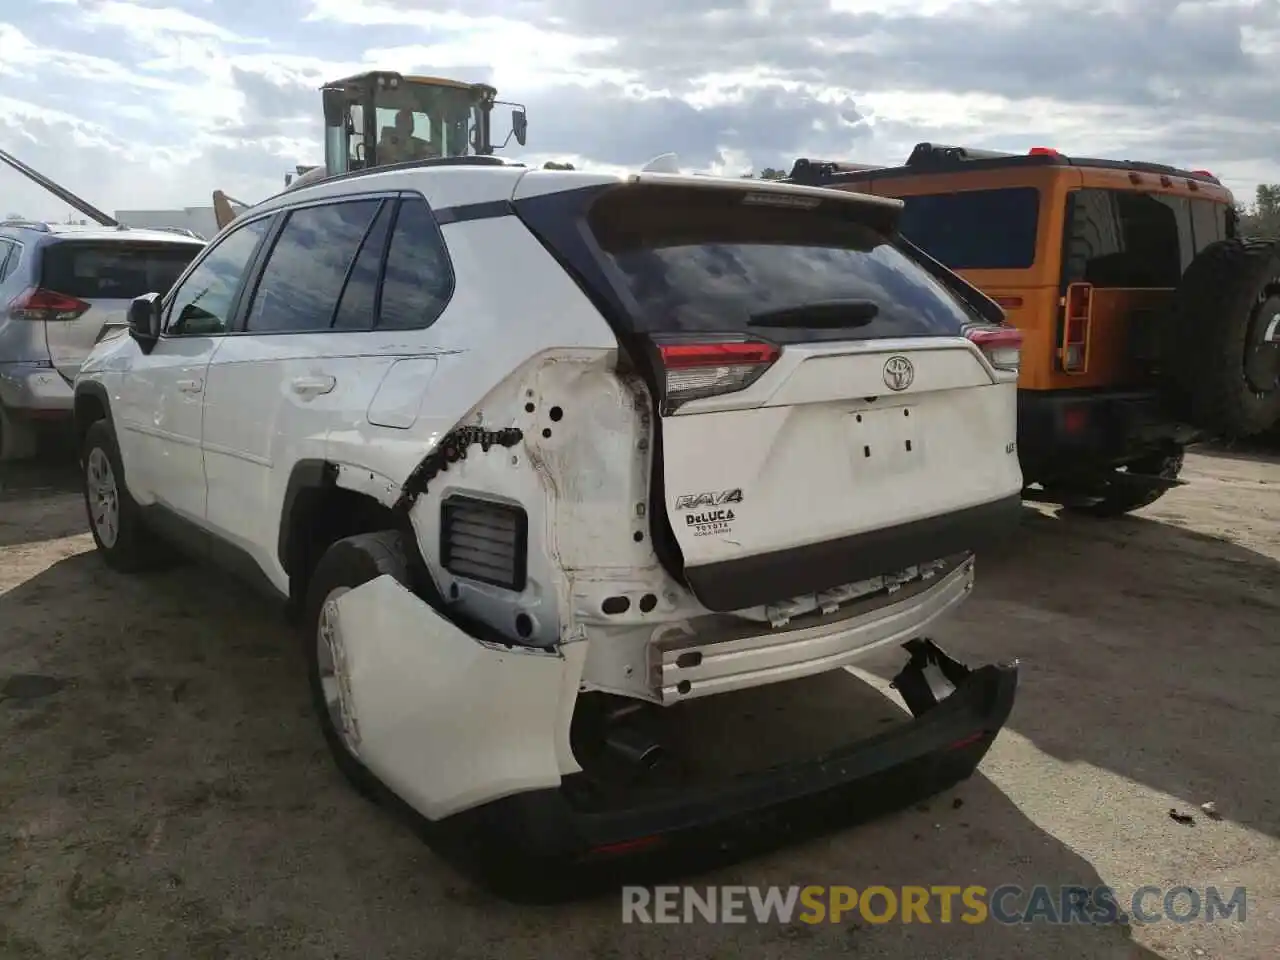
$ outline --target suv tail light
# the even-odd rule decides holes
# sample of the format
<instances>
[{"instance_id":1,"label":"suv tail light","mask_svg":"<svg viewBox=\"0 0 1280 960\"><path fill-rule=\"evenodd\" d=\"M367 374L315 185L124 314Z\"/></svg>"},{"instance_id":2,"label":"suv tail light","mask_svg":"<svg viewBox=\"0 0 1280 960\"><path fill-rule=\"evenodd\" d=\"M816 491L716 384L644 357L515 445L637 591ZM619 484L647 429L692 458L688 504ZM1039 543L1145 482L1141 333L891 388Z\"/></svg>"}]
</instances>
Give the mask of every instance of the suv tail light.
<instances>
[{"instance_id":1,"label":"suv tail light","mask_svg":"<svg viewBox=\"0 0 1280 960\"><path fill-rule=\"evenodd\" d=\"M1062 339L1059 352L1062 370L1069 374L1084 374L1088 366L1092 310L1092 285L1087 283L1073 283L1068 286L1063 302L1064 316Z\"/></svg>"},{"instance_id":2,"label":"suv tail light","mask_svg":"<svg viewBox=\"0 0 1280 960\"><path fill-rule=\"evenodd\" d=\"M687 401L741 391L754 383L780 357L781 349L772 343L752 338L720 338L696 341L654 338L664 380L662 404L664 415Z\"/></svg>"},{"instance_id":3,"label":"suv tail light","mask_svg":"<svg viewBox=\"0 0 1280 960\"><path fill-rule=\"evenodd\" d=\"M77 319L91 308L91 304L77 298L42 288L29 288L12 299L8 306L9 317L16 320L51 321L68 321Z\"/></svg>"},{"instance_id":4,"label":"suv tail light","mask_svg":"<svg viewBox=\"0 0 1280 960\"><path fill-rule=\"evenodd\" d=\"M965 332L965 337L978 346L992 367L998 370L1013 372L1019 372L1023 336L1020 330L1013 326L1001 327L984 327L969 327Z\"/></svg>"}]
</instances>

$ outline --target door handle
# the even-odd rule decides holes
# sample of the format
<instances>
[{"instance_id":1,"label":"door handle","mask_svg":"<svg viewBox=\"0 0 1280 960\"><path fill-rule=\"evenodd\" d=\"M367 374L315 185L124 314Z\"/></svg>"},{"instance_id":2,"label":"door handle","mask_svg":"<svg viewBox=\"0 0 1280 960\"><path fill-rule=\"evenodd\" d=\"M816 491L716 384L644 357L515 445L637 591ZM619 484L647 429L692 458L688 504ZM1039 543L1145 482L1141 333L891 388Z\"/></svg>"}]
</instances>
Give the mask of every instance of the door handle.
<instances>
[{"instance_id":1,"label":"door handle","mask_svg":"<svg viewBox=\"0 0 1280 960\"><path fill-rule=\"evenodd\" d=\"M311 396L322 395L330 393L336 385L336 377L324 375L325 376L316 376L298 377L291 381L291 388L294 393L303 396Z\"/></svg>"},{"instance_id":2,"label":"door handle","mask_svg":"<svg viewBox=\"0 0 1280 960\"><path fill-rule=\"evenodd\" d=\"M201 392L203 388L203 381L200 379L186 379L177 381L177 388L184 393L193 394Z\"/></svg>"}]
</instances>

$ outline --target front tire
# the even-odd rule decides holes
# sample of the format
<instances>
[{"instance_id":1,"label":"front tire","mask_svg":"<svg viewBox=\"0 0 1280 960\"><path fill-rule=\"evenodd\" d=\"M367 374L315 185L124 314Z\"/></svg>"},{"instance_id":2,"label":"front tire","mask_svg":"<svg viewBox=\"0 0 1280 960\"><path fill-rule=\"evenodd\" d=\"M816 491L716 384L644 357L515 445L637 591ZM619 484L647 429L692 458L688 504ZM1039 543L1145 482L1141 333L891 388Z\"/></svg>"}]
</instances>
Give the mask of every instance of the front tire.
<instances>
[{"instance_id":1,"label":"front tire","mask_svg":"<svg viewBox=\"0 0 1280 960\"><path fill-rule=\"evenodd\" d=\"M130 495L125 485L123 467L114 431L107 420L99 420L90 425L81 448L81 470L82 488L90 530L98 550L106 563L115 570L127 573L139 572L153 566L159 558L158 544L142 520L140 508Z\"/></svg>"},{"instance_id":2,"label":"front tire","mask_svg":"<svg viewBox=\"0 0 1280 960\"><path fill-rule=\"evenodd\" d=\"M302 612L301 623L312 703L329 751L338 769L358 792L369 798L377 798L381 791L380 781L360 762L358 755L358 721L351 713L349 681L345 668L344 642L331 606L342 594L384 575L390 575L406 587L411 584L409 563L402 534L393 530L352 536L336 541L324 552L309 579Z\"/></svg>"}]
</instances>

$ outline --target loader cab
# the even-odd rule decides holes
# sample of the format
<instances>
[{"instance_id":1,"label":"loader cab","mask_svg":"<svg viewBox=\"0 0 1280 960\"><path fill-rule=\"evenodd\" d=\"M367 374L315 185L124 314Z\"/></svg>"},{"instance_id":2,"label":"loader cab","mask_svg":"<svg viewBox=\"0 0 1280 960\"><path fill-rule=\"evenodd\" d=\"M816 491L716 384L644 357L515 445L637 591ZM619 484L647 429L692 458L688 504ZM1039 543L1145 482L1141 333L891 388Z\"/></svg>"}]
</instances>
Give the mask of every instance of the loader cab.
<instances>
[{"instance_id":1,"label":"loader cab","mask_svg":"<svg viewBox=\"0 0 1280 960\"><path fill-rule=\"evenodd\" d=\"M322 88L325 128L325 159L323 177L399 162L493 154L491 118L497 91L489 85L438 78L405 76L391 71L373 71L335 81ZM527 122L524 107L512 104L511 131L498 147L504 146L513 136L521 146L526 142Z\"/></svg>"}]
</instances>

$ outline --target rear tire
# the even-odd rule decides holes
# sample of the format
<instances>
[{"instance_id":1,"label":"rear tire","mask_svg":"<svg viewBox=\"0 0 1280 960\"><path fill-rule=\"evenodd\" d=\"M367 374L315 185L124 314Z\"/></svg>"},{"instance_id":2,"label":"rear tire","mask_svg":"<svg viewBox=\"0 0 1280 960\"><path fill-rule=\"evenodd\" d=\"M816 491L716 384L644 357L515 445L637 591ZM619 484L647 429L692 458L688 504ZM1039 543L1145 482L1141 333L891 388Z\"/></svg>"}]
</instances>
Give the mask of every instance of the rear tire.
<instances>
[{"instance_id":1,"label":"rear tire","mask_svg":"<svg viewBox=\"0 0 1280 960\"><path fill-rule=\"evenodd\" d=\"M127 490L117 440L109 421L102 419L91 424L85 435L80 457L82 489L90 531L100 554L108 565L118 571L128 573L140 572L157 564L163 556L160 543L145 526L140 509Z\"/></svg>"},{"instance_id":2,"label":"rear tire","mask_svg":"<svg viewBox=\"0 0 1280 960\"><path fill-rule=\"evenodd\" d=\"M1183 276L1176 300L1172 371L1188 403L1190 422L1216 436L1236 439L1261 433L1280 421L1280 339L1266 342L1280 325L1280 240L1236 238L1210 244L1194 259Z\"/></svg>"},{"instance_id":3,"label":"rear tire","mask_svg":"<svg viewBox=\"0 0 1280 960\"><path fill-rule=\"evenodd\" d=\"M1113 518L1125 515L1153 504L1168 492L1168 488L1140 489L1117 485L1108 489L1103 499L1090 503L1063 506L1066 511L1102 518ZM1178 478L1184 462L1184 454L1182 449L1172 453L1166 452L1151 455L1128 465L1130 472L1173 480Z\"/></svg>"},{"instance_id":4,"label":"rear tire","mask_svg":"<svg viewBox=\"0 0 1280 960\"><path fill-rule=\"evenodd\" d=\"M336 541L322 555L309 580L301 620L304 648L313 707L334 763L357 792L372 799L377 799L383 788L378 780L358 759L358 722L354 725L357 732L353 738L339 728L350 725L346 699L350 694L343 665L342 641L326 605L343 593L387 574L406 587L411 585L409 562L402 535L395 530L355 535Z\"/></svg>"}]
</instances>

